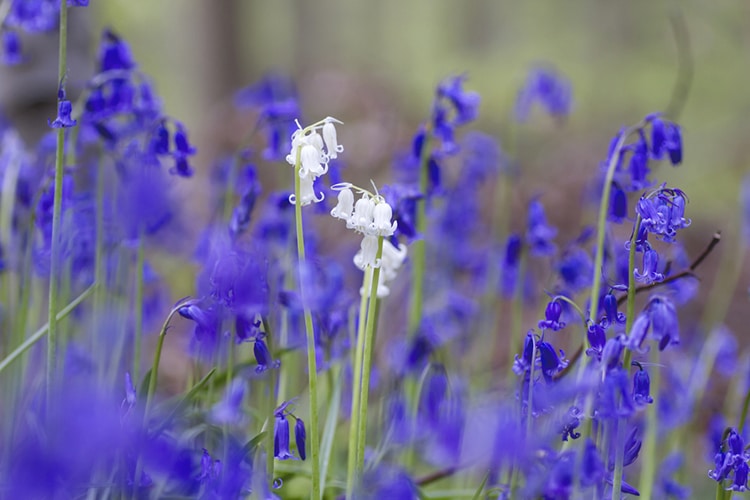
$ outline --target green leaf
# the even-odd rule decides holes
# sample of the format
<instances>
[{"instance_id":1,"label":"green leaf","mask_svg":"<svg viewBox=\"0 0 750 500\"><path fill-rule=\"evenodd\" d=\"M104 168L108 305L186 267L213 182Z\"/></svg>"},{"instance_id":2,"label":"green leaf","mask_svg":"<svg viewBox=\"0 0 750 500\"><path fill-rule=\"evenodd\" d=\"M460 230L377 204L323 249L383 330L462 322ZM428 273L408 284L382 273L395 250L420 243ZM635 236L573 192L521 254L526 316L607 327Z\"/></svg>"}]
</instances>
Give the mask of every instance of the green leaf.
<instances>
[{"instance_id":1,"label":"green leaf","mask_svg":"<svg viewBox=\"0 0 750 500\"><path fill-rule=\"evenodd\" d=\"M479 500L480 497L482 492L483 491L489 476L489 470L488 470L483 479L479 487L473 497L472 500Z\"/></svg>"},{"instance_id":2,"label":"green leaf","mask_svg":"<svg viewBox=\"0 0 750 500\"><path fill-rule=\"evenodd\" d=\"M269 431L262 431L254 437L245 444L242 449L242 456L243 460L247 456L253 454L255 450L267 435Z\"/></svg>"},{"instance_id":3,"label":"green leaf","mask_svg":"<svg viewBox=\"0 0 750 500\"><path fill-rule=\"evenodd\" d=\"M339 366L334 374L335 383L326 418L321 446L320 473L320 491L325 492L326 477L330 461L332 448L337 426L341 396L343 381L344 377L339 376L340 368Z\"/></svg>"},{"instance_id":4,"label":"green leaf","mask_svg":"<svg viewBox=\"0 0 750 500\"><path fill-rule=\"evenodd\" d=\"M216 371L216 368L212 368L204 377L187 392L186 392L174 406L156 432L157 435L163 431L171 422L177 414L183 410L194 396L204 387ZM151 372L149 371L144 379L144 383L147 383L147 381L150 377Z\"/></svg>"}]
</instances>

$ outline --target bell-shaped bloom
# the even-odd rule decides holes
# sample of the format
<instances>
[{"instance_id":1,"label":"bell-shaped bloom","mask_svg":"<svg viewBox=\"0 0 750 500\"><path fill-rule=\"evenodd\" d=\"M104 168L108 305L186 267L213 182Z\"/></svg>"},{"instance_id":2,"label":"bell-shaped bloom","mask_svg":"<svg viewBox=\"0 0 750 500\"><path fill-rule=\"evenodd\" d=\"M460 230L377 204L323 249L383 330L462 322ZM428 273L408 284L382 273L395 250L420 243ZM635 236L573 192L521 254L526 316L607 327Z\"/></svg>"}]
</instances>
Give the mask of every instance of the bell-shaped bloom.
<instances>
[{"instance_id":1,"label":"bell-shaped bloom","mask_svg":"<svg viewBox=\"0 0 750 500\"><path fill-rule=\"evenodd\" d=\"M651 140L651 154L653 158L660 160L667 154L672 165L677 165L681 163L682 159L682 135L679 125L664 120L657 115L651 122L651 129L652 133Z\"/></svg>"},{"instance_id":2,"label":"bell-shaped bloom","mask_svg":"<svg viewBox=\"0 0 750 500\"><path fill-rule=\"evenodd\" d=\"M354 256L354 263L358 268L363 269L367 267L379 267L381 263L381 259L377 259L378 241L378 237L369 235L365 235L361 243L360 251Z\"/></svg>"},{"instance_id":3,"label":"bell-shaped bloom","mask_svg":"<svg viewBox=\"0 0 750 500\"><path fill-rule=\"evenodd\" d=\"M364 195L355 203L353 215L347 223L347 228L355 230L363 234L367 232L370 226L374 221L375 202L369 195Z\"/></svg>"},{"instance_id":4,"label":"bell-shaped bloom","mask_svg":"<svg viewBox=\"0 0 750 500\"><path fill-rule=\"evenodd\" d=\"M515 108L515 117L518 122L526 122L533 106L536 102L550 115L554 117L566 117L572 109L572 93L570 81L551 67L533 67L529 73L526 80L517 97Z\"/></svg>"},{"instance_id":5,"label":"bell-shaped bloom","mask_svg":"<svg viewBox=\"0 0 750 500\"><path fill-rule=\"evenodd\" d=\"M302 419L298 418L297 417L295 425L295 440L297 448L300 457L303 462L306 458L306 432L305 425Z\"/></svg>"},{"instance_id":6,"label":"bell-shaped bloom","mask_svg":"<svg viewBox=\"0 0 750 500\"><path fill-rule=\"evenodd\" d=\"M659 263L659 257L657 252L652 249L647 249L643 255L643 260L642 271L637 268L634 269L634 275L636 280L645 284L652 284L656 282L660 282L664 280L664 275L658 271Z\"/></svg>"},{"instance_id":7,"label":"bell-shaped bloom","mask_svg":"<svg viewBox=\"0 0 750 500\"><path fill-rule=\"evenodd\" d=\"M301 178L303 178L311 175L317 177L326 173L328 169L327 164L321 164L322 157L321 156L320 150L311 144L303 145L300 154L300 167L299 174Z\"/></svg>"},{"instance_id":8,"label":"bell-shaped bloom","mask_svg":"<svg viewBox=\"0 0 750 500\"><path fill-rule=\"evenodd\" d=\"M549 256L554 254L556 250L556 246L552 241L557 233L557 229L548 225L544 207L539 200L535 198L530 202L528 207L526 239L531 254L537 256Z\"/></svg>"},{"instance_id":9,"label":"bell-shaped bloom","mask_svg":"<svg viewBox=\"0 0 750 500\"><path fill-rule=\"evenodd\" d=\"M282 410L281 412L276 412L274 431L274 457L279 460L286 460L294 457L289 448L290 444L290 436L289 423Z\"/></svg>"},{"instance_id":10,"label":"bell-shaped bloom","mask_svg":"<svg viewBox=\"0 0 750 500\"><path fill-rule=\"evenodd\" d=\"M309 175L305 177L300 177L300 203L303 207L314 202L317 203L322 201L325 197L324 193L321 192L319 198L315 193L313 184L314 180L313 176ZM289 199L290 203L295 204L296 202L296 198L294 194L290 194Z\"/></svg>"},{"instance_id":11,"label":"bell-shaped bloom","mask_svg":"<svg viewBox=\"0 0 750 500\"><path fill-rule=\"evenodd\" d=\"M370 233L379 236L388 237L394 234L397 227L397 223L391 221L392 215L392 208L387 202L381 201L374 206L373 213L373 222L369 225Z\"/></svg>"},{"instance_id":12,"label":"bell-shaped bloom","mask_svg":"<svg viewBox=\"0 0 750 500\"><path fill-rule=\"evenodd\" d=\"M336 218L341 219L348 222L352 216L354 209L354 196L352 190L349 188L344 188L339 191L337 204L331 211L331 215Z\"/></svg>"},{"instance_id":13,"label":"bell-shaped bloom","mask_svg":"<svg viewBox=\"0 0 750 500\"><path fill-rule=\"evenodd\" d=\"M5 65L12 66L23 63L23 59L21 51L21 43L20 38L17 32L13 30L6 29L2 31L2 61Z\"/></svg>"},{"instance_id":14,"label":"bell-shaped bloom","mask_svg":"<svg viewBox=\"0 0 750 500\"><path fill-rule=\"evenodd\" d=\"M339 153L343 153L344 149L343 145L338 144L336 128L332 121L327 121L323 126L322 131L322 135L325 142L327 154L330 159L336 159Z\"/></svg>"},{"instance_id":15,"label":"bell-shaped bloom","mask_svg":"<svg viewBox=\"0 0 750 500\"><path fill-rule=\"evenodd\" d=\"M58 105L58 114L54 121L48 120L48 123L51 128L66 128L75 126L77 124L77 120L72 119L71 115L72 111L72 103L67 100L61 100Z\"/></svg>"},{"instance_id":16,"label":"bell-shaped bloom","mask_svg":"<svg viewBox=\"0 0 750 500\"><path fill-rule=\"evenodd\" d=\"M650 379L647 371L639 368L634 375L633 384L633 399L637 407L644 406L653 403L653 399L650 395Z\"/></svg>"},{"instance_id":17,"label":"bell-shaped bloom","mask_svg":"<svg viewBox=\"0 0 750 500\"><path fill-rule=\"evenodd\" d=\"M256 339L254 343L254 354L257 364L256 373L261 373L271 368L277 368L280 364L280 360L273 360L270 352L265 342L261 339Z\"/></svg>"},{"instance_id":18,"label":"bell-shaped bloom","mask_svg":"<svg viewBox=\"0 0 750 500\"><path fill-rule=\"evenodd\" d=\"M566 324L560 321L560 317L562 313L562 306L559 301L553 300L547 304L545 311L545 320L540 320L537 326L541 329L550 329L554 331L558 331L564 328Z\"/></svg>"},{"instance_id":19,"label":"bell-shaped bloom","mask_svg":"<svg viewBox=\"0 0 750 500\"><path fill-rule=\"evenodd\" d=\"M540 341L537 346L541 362L542 373L546 381L550 383L554 380L554 376L567 366L567 362L559 356L554 347L549 343L544 341Z\"/></svg>"}]
</instances>

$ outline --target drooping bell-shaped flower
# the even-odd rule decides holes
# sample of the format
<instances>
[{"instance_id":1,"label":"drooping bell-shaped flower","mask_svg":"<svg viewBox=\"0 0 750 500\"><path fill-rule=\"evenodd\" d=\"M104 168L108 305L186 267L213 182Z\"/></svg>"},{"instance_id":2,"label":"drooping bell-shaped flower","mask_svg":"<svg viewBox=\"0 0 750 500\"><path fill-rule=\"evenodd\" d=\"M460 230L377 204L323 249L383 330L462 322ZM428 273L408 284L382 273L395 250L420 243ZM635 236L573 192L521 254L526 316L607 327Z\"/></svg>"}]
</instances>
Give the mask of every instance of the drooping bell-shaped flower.
<instances>
[{"instance_id":1,"label":"drooping bell-shaped flower","mask_svg":"<svg viewBox=\"0 0 750 500\"><path fill-rule=\"evenodd\" d=\"M274 457L279 460L286 460L294 457L289 448L290 444L290 438L289 423L283 412L276 412L276 416L274 430Z\"/></svg>"},{"instance_id":2,"label":"drooping bell-shaped flower","mask_svg":"<svg viewBox=\"0 0 750 500\"><path fill-rule=\"evenodd\" d=\"M637 281L647 284L651 284L656 282L660 282L664 280L664 275L658 271L659 257L657 252L652 249L647 249L643 255L643 259L642 272L637 268L634 269L634 275Z\"/></svg>"},{"instance_id":3,"label":"drooping bell-shaped flower","mask_svg":"<svg viewBox=\"0 0 750 500\"><path fill-rule=\"evenodd\" d=\"M394 234L397 227L397 223L391 221L392 215L392 208L386 201L381 201L376 204L373 210L373 222L369 225L370 232L378 236L388 237Z\"/></svg>"},{"instance_id":4,"label":"drooping bell-shaped flower","mask_svg":"<svg viewBox=\"0 0 750 500\"><path fill-rule=\"evenodd\" d=\"M300 155L300 167L299 174L302 179L311 175L317 177L326 173L327 171L327 165L321 164L321 155L320 150L310 143L302 147Z\"/></svg>"},{"instance_id":5,"label":"drooping bell-shaped flower","mask_svg":"<svg viewBox=\"0 0 750 500\"><path fill-rule=\"evenodd\" d=\"M48 120L48 125L52 128L67 128L75 126L77 124L77 120L72 119L71 115L72 111L72 103L68 100L61 100L58 105L58 114L54 121Z\"/></svg>"},{"instance_id":6,"label":"drooping bell-shaped flower","mask_svg":"<svg viewBox=\"0 0 750 500\"><path fill-rule=\"evenodd\" d=\"M298 418L297 417L295 425L295 440L297 448L300 457L303 462L306 458L306 432L305 425L302 419Z\"/></svg>"},{"instance_id":7,"label":"drooping bell-shaped flower","mask_svg":"<svg viewBox=\"0 0 750 500\"><path fill-rule=\"evenodd\" d=\"M377 259L378 241L378 237L369 235L365 235L361 243L360 251L355 255L354 260L355 265L359 268L362 269L369 266L374 268L381 266L381 261Z\"/></svg>"},{"instance_id":8,"label":"drooping bell-shaped flower","mask_svg":"<svg viewBox=\"0 0 750 500\"><path fill-rule=\"evenodd\" d=\"M375 202L370 196L365 194L355 203L353 215L347 223L347 228L355 230L363 234L367 232L370 226L374 221L374 216Z\"/></svg>"},{"instance_id":9,"label":"drooping bell-shaped flower","mask_svg":"<svg viewBox=\"0 0 750 500\"><path fill-rule=\"evenodd\" d=\"M647 370L640 369L634 374L633 385L633 399L637 407L638 406L644 406L653 403L653 399L650 395L650 380Z\"/></svg>"},{"instance_id":10,"label":"drooping bell-shaped flower","mask_svg":"<svg viewBox=\"0 0 750 500\"><path fill-rule=\"evenodd\" d=\"M562 313L562 306L559 301L553 300L547 304L545 311L545 320L540 320L537 326L541 329L550 329L554 331L558 331L564 328L566 324L563 322L559 321Z\"/></svg>"},{"instance_id":11,"label":"drooping bell-shaped flower","mask_svg":"<svg viewBox=\"0 0 750 500\"><path fill-rule=\"evenodd\" d=\"M337 205L331 210L331 215L336 218L341 219L348 222L351 218L354 210L354 196L352 191L349 187L339 190Z\"/></svg>"},{"instance_id":12,"label":"drooping bell-shaped flower","mask_svg":"<svg viewBox=\"0 0 750 500\"><path fill-rule=\"evenodd\" d=\"M328 121L323 125L322 132L323 138L325 142L328 158L332 159L336 159L339 153L344 152L344 147L338 144L336 128L332 121Z\"/></svg>"}]
</instances>

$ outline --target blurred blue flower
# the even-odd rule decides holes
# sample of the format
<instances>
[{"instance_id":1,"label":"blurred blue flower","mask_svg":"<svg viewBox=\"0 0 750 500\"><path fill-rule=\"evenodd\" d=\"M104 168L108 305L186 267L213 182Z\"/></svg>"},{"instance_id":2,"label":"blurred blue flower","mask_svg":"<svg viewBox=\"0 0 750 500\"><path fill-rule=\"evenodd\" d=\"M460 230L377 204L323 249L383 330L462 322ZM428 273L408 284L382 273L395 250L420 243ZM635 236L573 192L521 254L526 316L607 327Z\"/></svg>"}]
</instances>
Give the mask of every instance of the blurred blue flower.
<instances>
[{"instance_id":1,"label":"blurred blue flower","mask_svg":"<svg viewBox=\"0 0 750 500\"><path fill-rule=\"evenodd\" d=\"M557 118L563 118L570 114L572 107L572 93L571 84L569 80L551 67L536 66L530 70L523 86L519 91L515 106L515 117L518 122L525 122L528 118L534 104L538 103L550 115Z\"/></svg>"}]
</instances>

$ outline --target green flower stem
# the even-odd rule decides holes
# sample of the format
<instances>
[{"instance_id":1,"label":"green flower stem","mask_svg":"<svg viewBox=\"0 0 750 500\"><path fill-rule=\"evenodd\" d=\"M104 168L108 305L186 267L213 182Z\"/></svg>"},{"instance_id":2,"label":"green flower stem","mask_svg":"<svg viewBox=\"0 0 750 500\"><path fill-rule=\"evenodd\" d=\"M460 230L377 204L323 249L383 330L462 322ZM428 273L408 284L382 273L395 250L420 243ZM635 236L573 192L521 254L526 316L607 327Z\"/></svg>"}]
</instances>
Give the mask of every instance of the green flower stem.
<instances>
[{"instance_id":1,"label":"green flower stem","mask_svg":"<svg viewBox=\"0 0 750 500\"><path fill-rule=\"evenodd\" d=\"M30 336L20 345L0 361L0 373L10 365L37 342L49 333L49 323L47 323ZM76 307L90 295L98 284L94 283L64 308L55 315L55 319L60 322L63 319Z\"/></svg>"},{"instance_id":2,"label":"green flower stem","mask_svg":"<svg viewBox=\"0 0 750 500\"><path fill-rule=\"evenodd\" d=\"M133 307L135 315L133 365L133 370L132 377L136 380L140 380L140 371L142 344L143 328L143 317L144 275L145 258L144 231L141 230L138 240L135 275L135 286L134 303Z\"/></svg>"},{"instance_id":3,"label":"green flower stem","mask_svg":"<svg viewBox=\"0 0 750 500\"><path fill-rule=\"evenodd\" d=\"M49 290L48 299L48 319L49 329L47 343L46 398L46 407L49 414L56 368L57 342L57 312L58 308L57 281L60 247L59 241L61 226L62 204L62 190L64 163L65 128L58 128L57 133L57 138L55 162L55 178L53 208L52 237L51 244ZM59 54L58 81L62 85L66 76L67 68L67 1L60 0L59 27Z\"/></svg>"},{"instance_id":4,"label":"green flower stem","mask_svg":"<svg viewBox=\"0 0 750 500\"><path fill-rule=\"evenodd\" d=\"M641 223L641 218L638 214L633 229L633 233L630 240L630 244L628 260L628 283L627 298L626 321L625 332L629 334L633 325L635 313L635 304L636 286L634 272L635 267L636 241ZM624 451L625 429L626 420L622 419L617 419L617 430L615 442L615 468L613 474L613 481L612 500L618 500L621 496L621 489L624 464ZM630 370L632 358L632 351L626 347L623 362L623 366L626 371ZM596 296L598 301L598 293Z\"/></svg>"},{"instance_id":5,"label":"green flower stem","mask_svg":"<svg viewBox=\"0 0 750 500\"><path fill-rule=\"evenodd\" d=\"M98 356L99 348L99 340L102 336L100 330L101 322L101 318L103 314L104 291L106 287L104 276L104 194L105 187L104 176L104 153L102 148L97 165L96 197L95 262L95 282L100 285L94 290L92 322L93 320L92 352L94 356ZM96 368L98 375L98 380L102 381L104 378L104 368L106 364L101 358Z\"/></svg>"},{"instance_id":6,"label":"green flower stem","mask_svg":"<svg viewBox=\"0 0 750 500\"><path fill-rule=\"evenodd\" d=\"M658 464L657 457L657 436L658 420L657 407L659 401L657 396L653 404L648 406L646 417L647 421L646 430L646 434L643 440L643 446L641 452L642 459L641 474L639 488L642 498L652 498L653 488L655 482L656 472ZM658 350L652 349L650 355L650 361L656 368L653 372L651 378L651 392L658 396L660 388L661 374L658 365Z\"/></svg>"},{"instance_id":7,"label":"green flower stem","mask_svg":"<svg viewBox=\"0 0 750 500\"><path fill-rule=\"evenodd\" d=\"M352 363L352 399L348 449L347 472L347 491L346 498L352 498L356 481L356 474L355 470L359 451L359 417L360 397L362 393L361 377L365 339L365 328L367 320L367 311L368 295L363 293L360 300L359 315L357 330L356 346ZM371 286L373 268L365 268L363 280L363 290L369 290Z\"/></svg>"},{"instance_id":8,"label":"green flower stem","mask_svg":"<svg viewBox=\"0 0 750 500\"><path fill-rule=\"evenodd\" d=\"M148 418L154 395L156 391L159 365L164 341L171 319L178 311L182 304L178 303L170 312L161 329L158 338L148 385L146 400L143 415L143 430L147 433L148 425ZM133 500L138 499L139 488L138 486L142 469L142 463L140 454L136 461L135 474L134 472Z\"/></svg>"},{"instance_id":9,"label":"green flower stem","mask_svg":"<svg viewBox=\"0 0 750 500\"><path fill-rule=\"evenodd\" d=\"M275 417L274 413L276 406L276 385L277 381L276 370L272 368L269 371L269 377L268 398L267 402L268 410L268 424L266 442L267 449L266 456L266 462L267 480L269 488L272 488L274 477L274 427ZM270 325L266 317L262 317L262 324L268 350L271 354L271 359L273 359L273 340L271 337ZM231 377L228 377L228 383L231 383Z\"/></svg>"},{"instance_id":10,"label":"green flower stem","mask_svg":"<svg viewBox=\"0 0 750 500\"><path fill-rule=\"evenodd\" d=\"M419 188L422 198L416 201L416 231L420 238L414 241L411 246L412 266L412 278L411 299L408 320L407 335L411 338L417 331L421 323L424 307L424 281L426 258L425 242L427 225L426 216L426 196L428 185L428 168L430 144L430 131L428 127L425 131L424 141L420 152L419 171Z\"/></svg>"},{"instance_id":11,"label":"green flower stem","mask_svg":"<svg viewBox=\"0 0 750 500\"><path fill-rule=\"evenodd\" d=\"M361 479L364 468L364 458L365 452L369 389L376 330L375 329L378 305L377 291L381 267L374 267L369 294L369 301L367 321L365 333L365 340L363 356L362 385L362 392L359 410L358 453L357 460L356 477L358 481ZM376 256L376 262L382 258L383 246L383 238L381 235L378 239L378 248Z\"/></svg>"},{"instance_id":12,"label":"green flower stem","mask_svg":"<svg viewBox=\"0 0 750 500\"><path fill-rule=\"evenodd\" d=\"M314 500L321 499L319 468L320 470L318 415L317 372L314 331L311 312L306 301L303 299L304 320L307 342L307 354L309 379L310 416L309 437L312 467L312 488L311 495ZM305 298L302 270L305 263L305 252L300 193L301 189L299 175L301 164L301 148L297 148L294 172L295 206L296 233L297 239L297 249L299 265L299 285L302 297Z\"/></svg>"},{"instance_id":13,"label":"green flower stem","mask_svg":"<svg viewBox=\"0 0 750 500\"><path fill-rule=\"evenodd\" d=\"M149 381L143 417L144 428L147 424L148 416L153 400L157 385L158 373L163 345L170 322L174 315L178 313L179 309L183 304L179 302L169 313L160 331L154 355Z\"/></svg>"},{"instance_id":14,"label":"green flower stem","mask_svg":"<svg viewBox=\"0 0 750 500\"><path fill-rule=\"evenodd\" d=\"M621 133L608 161L604 182L599 212L597 228L597 238L595 258L594 262L590 304L591 310L590 317L593 321L597 321L599 304L599 297L601 289L601 275L602 271L607 217L609 211L610 203L611 188L616 168L619 162L620 154L627 138L630 134L642 127L642 123L625 130Z\"/></svg>"},{"instance_id":15,"label":"green flower stem","mask_svg":"<svg viewBox=\"0 0 750 500\"><path fill-rule=\"evenodd\" d=\"M526 272L527 260L527 249L524 244L520 251L520 257L517 280L511 309L511 325L510 338L508 348L508 369L509 376L513 376L513 367L515 354L519 352L519 349L522 343L521 338L522 338L521 329L523 325L523 320L524 306L523 302L524 284L524 276Z\"/></svg>"}]
</instances>

